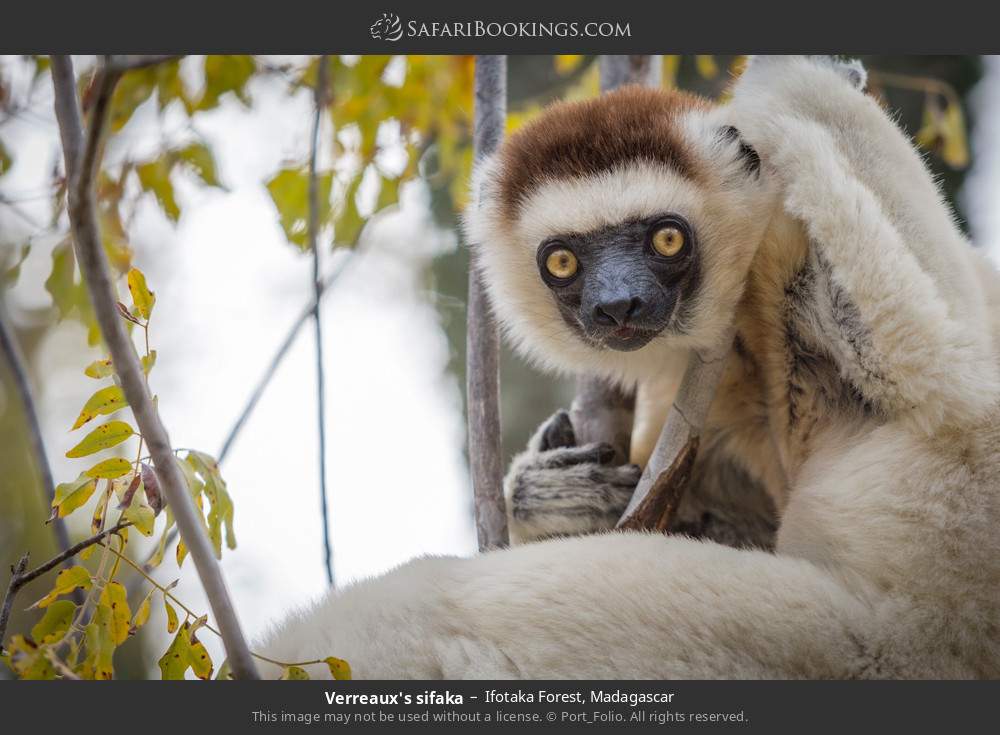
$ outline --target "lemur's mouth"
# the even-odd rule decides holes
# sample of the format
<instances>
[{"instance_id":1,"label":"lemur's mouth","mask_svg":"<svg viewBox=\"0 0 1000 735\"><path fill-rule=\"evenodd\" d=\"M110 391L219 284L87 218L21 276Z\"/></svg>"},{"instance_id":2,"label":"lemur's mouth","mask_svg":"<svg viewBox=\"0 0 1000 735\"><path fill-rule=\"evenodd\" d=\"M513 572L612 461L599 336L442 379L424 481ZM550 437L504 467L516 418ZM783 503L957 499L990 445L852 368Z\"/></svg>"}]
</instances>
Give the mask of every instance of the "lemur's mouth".
<instances>
[{"instance_id":1,"label":"lemur's mouth","mask_svg":"<svg viewBox=\"0 0 1000 735\"><path fill-rule=\"evenodd\" d=\"M646 345L658 334L660 330L646 329L631 325L626 325L618 327L607 333L602 341L605 346L613 350L626 352L638 350Z\"/></svg>"}]
</instances>

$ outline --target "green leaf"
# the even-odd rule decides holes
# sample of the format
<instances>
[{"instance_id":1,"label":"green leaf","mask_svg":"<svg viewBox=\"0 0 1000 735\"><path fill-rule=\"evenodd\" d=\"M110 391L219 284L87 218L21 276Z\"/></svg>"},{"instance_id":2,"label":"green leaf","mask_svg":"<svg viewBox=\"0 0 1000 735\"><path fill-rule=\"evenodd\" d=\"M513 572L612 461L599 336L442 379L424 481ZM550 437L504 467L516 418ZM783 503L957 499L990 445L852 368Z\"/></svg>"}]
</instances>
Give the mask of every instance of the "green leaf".
<instances>
[{"instance_id":1,"label":"green leaf","mask_svg":"<svg viewBox=\"0 0 1000 735\"><path fill-rule=\"evenodd\" d=\"M8 172L12 166L13 160L4 145L2 141L0 141L0 176L2 176Z\"/></svg>"},{"instance_id":2,"label":"green leaf","mask_svg":"<svg viewBox=\"0 0 1000 735\"><path fill-rule=\"evenodd\" d=\"M123 476L132 470L132 463L123 458L111 458L102 461L93 466L84 473L88 476L94 478L113 479Z\"/></svg>"},{"instance_id":3,"label":"green leaf","mask_svg":"<svg viewBox=\"0 0 1000 735\"><path fill-rule=\"evenodd\" d=\"M75 259L71 243L68 239L61 242L52 250L52 269L44 285L58 311L60 319L67 318L77 302L78 293L75 281Z\"/></svg>"},{"instance_id":4,"label":"green leaf","mask_svg":"<svg viewBox=\"0 0 1000 735\"><path fill-rule=\"evenodd\" d=\"M232 673L230 665L229 667L228 659L224 659L223 663L222 663L216 676L216 680L233 680Z\"/></svg>"},{"instance_id":5,"label":"green leaf","mask_svg":"<svg viewBox=\"0 0 1000 735\"><path fill-rule=\"evenodd\" d=\"M225 526L227 547L231 549L235 548L236 543L233 525L234 507L225 482L222 477L216 460L205 453L192 450L188 452L185 461L197 471L204 483L204 493L209 502L209 511L207 517L207 529L217 557L221 559L222 537L222 530Z\"/></svg>"},{"instance_id":6,"label":"green leaf","mask_svg":"<svg viewBox=\"0 0 1000 735\"><path fill-rule=\"evenodd\" d=\"M31 628L31 638L38 643L50 643L61 639L70 626L77 607L71 600L58 600L48 605L42 619Z\"/></svg>"},{"instance_id":7,"label":"green leaf","mask_svg":"<svg viewBox=\"0 0 1000 735\"><path fill-rule=\"evenodd\" d=\"M212 151L205 145L201 143L193 143L177 151L179 158L206 186L221 187L217 174L215 161Z\"/></svg>"},{"instance_id":8,"label":"green leaf","mask_svg":"<svg viewBox=\"0 0 1000 735\"><path fill-rule=\"evenodd\" d=\"M130 438L135 433L130 425L122 421L110 421L92 431L79 443L65 454L67 458L77 458L87 456L116 445Z\"/></svg>"},{"instance_id":9,"label":"green leaf","mask_svg":"<svg viewBox=\"0 0 1000 735\"><path fill-rule=\"evenodd\" d=\"M158 158L152 161L139 165L135 169L142 189L153 194L165 215L173 222L178 222L181 213L174 194L174 189L171 179L171 165L165 158Z\"/></svg>"},{"instance_id":10,"label":"green leaf","mask_svg":"<svg viewBox=\"0 0 1000 735\"><path fill-rule=\"evenodd\" d=\"M190 667L190 651L191 647L188 624L184 623L179 629L170 646L158 662L163 680L183 680L185 671Z\"/></svg>"},{"instance_id":11,"label":"green leaf","mask_svg":"<svg viewBox=\"0 0 1000 735\"><path fill-rule=\"evenodd\" d=\"M288 666L283 669L279 680L309 680L310 678L307 672L303 668L296 666Z\"/></svg>"},{"instance_id":12,"label":"green leaf","mask_svg":"<svg viewBox=\"0 0 1000 735\"><path fill-rule=\"evenodd\" d=\"M111 358L106 358L101 360L97 360L91 363L85 368L84 372L86 376L96 379L102 379L111 376L114 372L113 363Z\"/></svg>"},{"instance_id":13,"label":"green leaf","mask_svg":"<svg viewBox=\"0 0 1000 735\"><path fill-rule=\"evenodd\" d=\"M126 520L131 522L139 532L148 537L153 535L155 523L155 514L153 510L147 502L145 502L144 494L134 492L129 501L127 506L123 509L122 517Z\"/></svg>"},{"instance_id":14,"label":"green leaf","mask_svg":"<svg viewBox=\"0 0 1000 735\"><path fill-rule=\"evenodd\" d=\"M127 405L122 389L117 386L110 386L99 390L92 395L85 404L80 414L70 430L74 430L90 421L98 415L106 415L114 413Z\"/></svg>"},{"instance_id":15,"label":"green leaf","mask_svg":"<svg viewBox=\"0 0 1000 735\"><path fill-rule=\"evenodd\" d=\"M127 593L123 585L117 582L110 582L105 585L99 599L100 604L108 606L111 611L111 625L114 644L119 645L128 638L130 626L131 612L127 600Z\"/></svg>"},{"instance_id":16,"label":"green leaf","mask_svg":"<svg viewBox=\"0 0 1000 735\"><path fill-rule=\"evenodd\" d=\"M92 585L90 573L85 567L78 565L58 572L53 589L44 597L31 606L31 608L45 608L54 602L59 596L68 594L78 588L89 589Z\"/></svg>"},{"instance_id":17,"label":"green leaf","mask_svg":"<svg viewBox=\"0 0 1000 735\"><path fill-rule=\"evenodd\" d=\"M165 594L164 597L164 603L167 620L167 632L172 633L178 629L178 617L176 611L168 601Z\"/></svg>"},{"instance_id":18,"label":"green leaf","mask_svg":"<svg viewBox=\"0 0 1000 735\"><path fill-rule=\"evenodd\" d=\"M153 307L155 303L155 293L151 292L148 288L144 274L138 268L131 268L127 275L127 283L134 304L138 312L145 320L149 319Z\"/></svg>"},{"instance_id":19,"label":"green leaf","mask_svg":"<svg viewBox=\"0 0 1000 735\"><path fill-rule=\"evenodd\" d=\"M352 676L350 665L347 661L334 657L328 657L323 660L327 664L334 679L339 680L351 680Z\"/></svg>"},{"instance_id":20,"label":"green leaf","mask_svg":"<svg viewBox=\"0 0 1000 735\"><path fill-rule=\"evenodd\" d=\"M74 481L57 485L52 502L53 514L52 518L58 517L62 519L84 504L89 500L96 488L96 480L84 473Z\"/></svg>"},{"instance_id":21,"label":"green leaf","mask_svg":"<svg viewBox=\"0 0 1000 735\"><path fill-rule=\"evenodd\" d=\"M245 105L249 105L249 97L246 91L246 84L256 70L256 64L252 56L238 55L207 55L204 64L205 90L195 108L200 111L210 109L218 105L220 98L227 93L232 93Z\"/></svg>"},{"instance_id":22,"label":"green leaf","mask_svg":"<svg viewBox=\"0 0 1000 735\"><path fill-rule=\"evenodd\" d=\"M308 243L308 228L309 206L308 195L309 179L307 169L301 168L284 168L266 182L267 189L278 212L281 226L288 241L305 250ZM329 203L333 177L332 171L317 175L318 197L320 208L318 220L320 226L329 221L330 212Z\"/></svg>"}]
</instances>

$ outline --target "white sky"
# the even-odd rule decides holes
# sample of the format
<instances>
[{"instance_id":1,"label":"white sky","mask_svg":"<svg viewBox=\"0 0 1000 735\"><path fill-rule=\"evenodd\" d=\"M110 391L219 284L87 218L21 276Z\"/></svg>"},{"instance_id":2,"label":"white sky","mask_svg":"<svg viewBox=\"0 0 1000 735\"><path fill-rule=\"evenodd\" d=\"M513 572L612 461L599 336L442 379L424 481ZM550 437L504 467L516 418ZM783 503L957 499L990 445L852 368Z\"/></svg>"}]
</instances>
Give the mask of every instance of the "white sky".
<instances>
[{"instance_id":1,"label":"white sky","mask_svg":"<svg viewBox=\"0 0 1000 735\"><path fill-rule=\"evenodd\" d=\"M327 461L336 570L339 583L378 573L418 554L473 553L475 545L458 384L446 371L449 350L435 311L422 294L421 272L429 257L443 248L455 247L454 238L428 225L420 185L405 188L403 211L385 216L367 234L363 250L324 303L328 436ZM175 229L152 204L143 207L132 230L137 265L145 271L158 300L150 335L160 356L151 381L174 445L215 451L287 329L309 299L310 261L285 242L262 181L288 160L303 160L307 150L311 102L305 93L290 101L272 83L255 84L252 112L227 99L219 111L199 117L198 128L214 149L226 192L177 183L184 214ZM225 553L223 566L247 633L254 638L289 608L315 598L325 590L318 496L314 353L310 324L302 333L223 467L236 507L237 551ZM61 458L79 438L66 430L95 385L81 373L89 359L82 328L69 321L49 334L38 358L46 378L40 398L43 426L57 481L76 476L80 462ZM1000 60L991 57L978 96L980 126L973 139L975 164L966 193L976 239L996 255L1000 224L996 199L1000 183L1000 153L994 121L1000 120ZM17 156L16 166L0 189L5 194L43 191L58 150L48 90L40 90L37 113L3 128L4 140ZM12 294L13 306L38 307L49 304L42 285L49 272L52 241L37 243ZM209 610L188 561L176 594L195 610ZM156 121L153 109L145 109L125 131L124 145L141 146ZM163 638L154 650L167 646L161 609L147 626ZM165 582L179 575L170 557L156 575ZM24 203L43 217L46 203ZM217 662L222 647L205 637ZM91 514L81 510L75 519L85 526ZM19 226L8 217L0 225Z\"/></svg>"}]
</instances>

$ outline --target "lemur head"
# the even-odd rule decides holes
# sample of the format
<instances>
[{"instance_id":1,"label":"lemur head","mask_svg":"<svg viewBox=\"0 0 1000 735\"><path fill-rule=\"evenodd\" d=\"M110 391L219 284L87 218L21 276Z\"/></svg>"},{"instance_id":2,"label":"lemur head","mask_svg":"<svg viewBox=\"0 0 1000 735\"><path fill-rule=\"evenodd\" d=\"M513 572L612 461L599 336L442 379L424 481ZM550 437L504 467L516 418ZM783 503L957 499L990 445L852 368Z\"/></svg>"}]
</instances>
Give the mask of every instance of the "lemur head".
<instances>
[{"instance_id":1,"label":"lemur head","mask_svg":"<svg viewBox=\"0 0 1000 735\"><path fill-rule=\"evenodd\" d=\"M710 347L720 337L742 292L749 263L769 219L774 200L756 153L725 120L724 108L683 92L627 87L592 100L556 104L506 140L497 152L478 163L473 179L473 197L464 223L494 310L506 332L527 355L547 367L565 371L601 372L615 379L634 380L662 368L662 360L682 347Z\"/></svg>"}]
</instances>

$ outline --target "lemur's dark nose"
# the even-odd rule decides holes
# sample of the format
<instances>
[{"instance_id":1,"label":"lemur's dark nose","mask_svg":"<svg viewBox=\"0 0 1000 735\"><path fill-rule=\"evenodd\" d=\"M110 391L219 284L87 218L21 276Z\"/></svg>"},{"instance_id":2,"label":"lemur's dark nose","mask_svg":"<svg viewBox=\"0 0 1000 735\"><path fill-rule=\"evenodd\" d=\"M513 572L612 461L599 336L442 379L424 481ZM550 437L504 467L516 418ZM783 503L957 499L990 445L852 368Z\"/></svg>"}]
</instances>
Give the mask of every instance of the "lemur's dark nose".
<instances>
[{"instance_id":1,"label":"lemur's dark nose","mask_svg":"<svg viewBox=\"0 0 1000 735\"><path fill-rule=\"evenodd\" d=\"M606 300L596 305L594 309L593 319L597 324L610 327L620 327L624 326L639 313L643 306L643 300L634 296Z\"/></svg>"}]
</instances>

